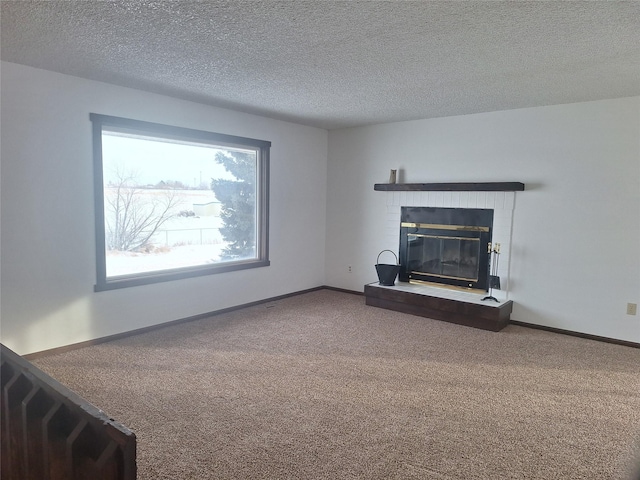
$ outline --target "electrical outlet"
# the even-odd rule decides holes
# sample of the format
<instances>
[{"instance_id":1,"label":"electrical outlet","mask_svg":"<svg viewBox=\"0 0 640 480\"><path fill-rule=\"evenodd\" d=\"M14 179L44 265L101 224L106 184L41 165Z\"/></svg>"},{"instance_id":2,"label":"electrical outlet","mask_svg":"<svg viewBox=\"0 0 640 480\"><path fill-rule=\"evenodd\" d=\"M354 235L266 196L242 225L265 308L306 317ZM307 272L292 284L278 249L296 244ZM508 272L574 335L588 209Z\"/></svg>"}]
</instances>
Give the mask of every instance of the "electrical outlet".
<instances>
[{"instance_id":1,"label":"electrical outlet","mask_svg":"<svg viewBox=\"0 0 640 480\"><path fill-rule=\"evenodd\" d=\"M352 266L350 265L348 265L348 272L351 273L352 271Z\"/></svg>"},{"instance_id":2,"label":"electrical outlet","mask_svg":"<svg viewBox=\"0 0 640 480\"><path fill-rule=\"evenodd\" d=\"M635 303L628 303L627 306L627 314L630 315L637 315L637 304Z\"/></svg>"}]
</instances>

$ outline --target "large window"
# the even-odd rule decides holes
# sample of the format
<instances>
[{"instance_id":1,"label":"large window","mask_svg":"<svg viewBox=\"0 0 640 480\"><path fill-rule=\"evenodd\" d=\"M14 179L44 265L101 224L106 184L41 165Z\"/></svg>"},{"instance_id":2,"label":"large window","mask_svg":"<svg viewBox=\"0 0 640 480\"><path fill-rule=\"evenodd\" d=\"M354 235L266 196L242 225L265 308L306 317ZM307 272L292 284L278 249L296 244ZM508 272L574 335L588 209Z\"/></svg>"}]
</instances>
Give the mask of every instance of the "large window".
<instances>
[{"instance_id":1,"label":"large window","mask_svg":"<svg viewBox=\"0 0 640 480\"><path fill-rule=\"evenodd\" d=\"M270 142L96 114L92 114L94 151L97 273L97 291L268 265L268 194Z\"/></svg>"}]
</instances>

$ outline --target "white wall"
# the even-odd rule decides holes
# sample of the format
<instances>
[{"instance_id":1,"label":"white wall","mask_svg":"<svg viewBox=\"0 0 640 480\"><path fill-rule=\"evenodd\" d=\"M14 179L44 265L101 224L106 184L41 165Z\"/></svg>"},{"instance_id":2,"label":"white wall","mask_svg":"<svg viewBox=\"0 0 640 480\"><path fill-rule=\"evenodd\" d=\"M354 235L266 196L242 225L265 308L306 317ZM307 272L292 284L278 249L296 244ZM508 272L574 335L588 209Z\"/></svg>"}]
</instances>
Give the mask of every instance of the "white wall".
<instances>
[{"instance_id":1,"label":"white wall","mask_svg":"<svg viewBox=\"0 0 640 480\"><path fill-rule=\"evenodd\" d=\"M640 343L640 316L625 315L626 303L640 301L640 97L371 126L330 132L245 114L2 62L1 94L0 277L0 339L21 355L96 338L326 284L362 292L363 284L377 280L374 265L379 250L390 248L397 252L397 236L385 234L388 218L388 193L373 191L373 184L387 182L390 168L401 168L400 182L495 181L523 181L528 190L516 193L509 296L515 303L512 319ZM111 291L94 293L95 273L91 138L89 111L272 141L271 178L270 267Z\"/></svg>"},{"instance_id":2,"label":"white wall","mask_svg":"<svg viewBox=\"0 0 640 480\"><path fill-rule=\"evenodd\" d=\"M1 288L1 340L20 355L105 336L319 286L324 283L327 148L328 134L323 130L268 119L3 62L1 74ZM92 141L89 112L119 116L271 141L270 234L270 267L97 293L93 291L95 280Z\"/></svg>"},{"instance_id":3,"label":"white wall","mask_svg":"<svg viewBox=\"0 0 640 480\"><path fill-rule=\"evenodd\" d=\"M395 238L385 234L388 193L373 191L374 183L387 183L391 167L401 169L400 182L451 182L518 181L526 183L526 191L516 193L513 223L510 295L515 304L512 319L530 323L640 343L640 316L626 316L626 302L640 303L640 97L396 123L333 131L329 135L329 151L327 217L327 285L361 291L364 284L377 280L374 266L378 252L385 248L398 249Z\"/></svg>"}]
</instances>

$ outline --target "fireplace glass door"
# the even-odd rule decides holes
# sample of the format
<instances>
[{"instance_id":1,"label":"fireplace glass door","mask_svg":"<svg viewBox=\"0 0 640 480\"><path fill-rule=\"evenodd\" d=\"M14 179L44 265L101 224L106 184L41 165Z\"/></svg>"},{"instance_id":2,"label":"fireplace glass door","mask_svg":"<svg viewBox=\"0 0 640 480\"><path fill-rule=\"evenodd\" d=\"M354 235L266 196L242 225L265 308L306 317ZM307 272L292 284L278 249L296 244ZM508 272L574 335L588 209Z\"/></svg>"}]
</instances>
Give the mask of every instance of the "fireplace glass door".
<instances>
[{"instance_id":1,"label":"fireplace glass door","mask_svg":"<svg viewBox=\"0 0 640 480\"><path fill-rule=\"evenodd\" d=\"M489 245L492 240L493 210L485 209L441 208L433 207L401 207L401 215L399 257L400 266L399 280L403 282L420 282L437 283L484 291L488 290L489 268Z\"/></svg>"},{"instance_id":2,"label":"fireplace glass door","mask_svg":"<svg viewBox=\"0 0 640 480\"><path fill-rule=\"evenodd\" d=\"M408 234L408 252L409 270L413 273L474 282L478 281L480 251L480 238L471 238L416 234Z\"/></svg>"}]
</instances>

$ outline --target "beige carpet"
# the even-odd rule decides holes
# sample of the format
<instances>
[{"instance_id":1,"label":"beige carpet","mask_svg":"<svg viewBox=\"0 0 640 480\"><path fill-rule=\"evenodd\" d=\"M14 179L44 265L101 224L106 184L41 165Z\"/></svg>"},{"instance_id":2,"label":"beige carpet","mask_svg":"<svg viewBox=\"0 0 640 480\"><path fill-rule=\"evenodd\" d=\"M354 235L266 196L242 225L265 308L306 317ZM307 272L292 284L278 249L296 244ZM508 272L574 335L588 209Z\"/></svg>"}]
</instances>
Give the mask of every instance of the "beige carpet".
<instances>
[{"instance_id":1,"label":"beige carpet","mask_svg":"<svg viewBox=\"0 0 640 480\"><path fill-rule=\"evenodd\" d=\"M630 479L640 460L640 350L515 326L493 333L365 306L363 297L323 290L37 360L35 364L137 433L139 479Z\"/></svg>"}]
</instances>

